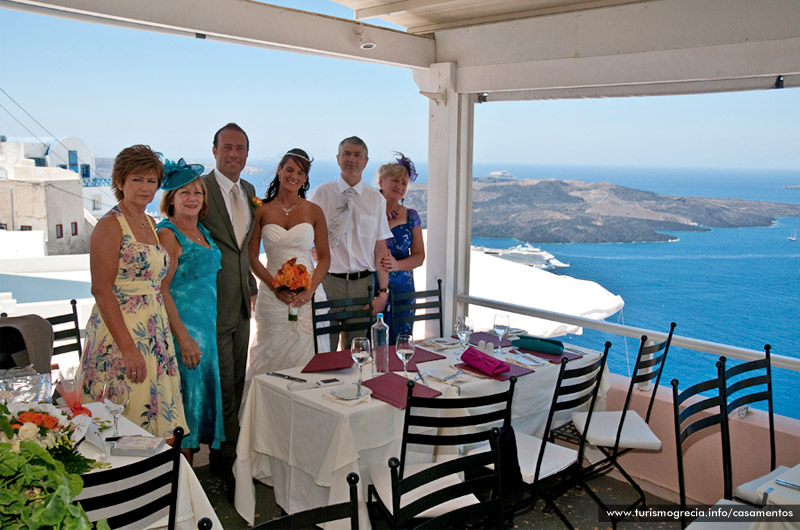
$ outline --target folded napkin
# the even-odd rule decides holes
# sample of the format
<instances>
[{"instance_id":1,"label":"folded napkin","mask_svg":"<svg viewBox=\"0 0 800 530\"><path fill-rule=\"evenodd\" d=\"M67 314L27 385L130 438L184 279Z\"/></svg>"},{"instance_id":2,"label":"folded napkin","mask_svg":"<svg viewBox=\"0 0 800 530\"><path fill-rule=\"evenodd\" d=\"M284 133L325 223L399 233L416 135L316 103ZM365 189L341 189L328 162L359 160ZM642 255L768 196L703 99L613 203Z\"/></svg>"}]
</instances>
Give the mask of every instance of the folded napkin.
<instances>
[{"instance_id":1,"label":"folded napkin","mask_svg":"<svg viewBox=\"0 0 800 530\"><path fill-rule=\"evenodd\" d=\"M406 405L407 395L407 386L408 380L402 376L391 372L385 374L363 382L363 385L369 387L372 391L372 396L400 409L404 409ZM436 397L442 394L440 391L434 389L420 384L416 384L413 391L413 395L419 397Z\"/></svg>"},{"instance_id":2,"label":"folded napkin","mask_svg":"<svg viewBox=\"0 0 800 530\"><path fill-rule=\"evenodd\" d=\"M544 339L526 335L524 335L511 342L512 345L518 348L553 355L560 355L564 349L563 344L561 341L550 339Z\"/></svg>"},{"instance_id":3,"label":"folded napkin","mask_svg":"<svg viewBox=\"0 0 800 530\"><path fill-rule=\"evenodd\" d=\"M499 360L484 353L473 347L468 347L461 356L462 362L488 375L495 375L503 372L507 372L510 368L509 364Z\"/></svg>"}]
</instances>

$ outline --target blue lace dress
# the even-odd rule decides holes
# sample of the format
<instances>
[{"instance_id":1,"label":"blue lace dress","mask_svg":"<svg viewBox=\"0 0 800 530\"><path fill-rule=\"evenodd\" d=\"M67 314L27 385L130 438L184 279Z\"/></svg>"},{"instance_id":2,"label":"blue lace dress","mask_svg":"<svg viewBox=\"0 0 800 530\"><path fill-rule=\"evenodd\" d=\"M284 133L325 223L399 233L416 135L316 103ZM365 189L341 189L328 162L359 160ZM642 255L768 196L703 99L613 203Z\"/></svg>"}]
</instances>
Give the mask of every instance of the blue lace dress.
<instances>
[{"instance_id":1,"label":"blue lace dress","mask_svg":"<svg viewBox=\"0 0 800 530\"><path fill-rule=\"evenodd\" d=\"M167 228L173 231L182 250L170 287L170 293L176 305L182 321L201 349L201 361L195 369L188 369L178 357L184 410L189 433L183 440L182 447L188 449L197 449L200 443L209 444L212 449L219 449L221 441L225 441L222 413L222 402L216 337L217 273L221 266L221 252L204 226L198 223L199 229L211 247L206 248L188 238L167 218L158 223L158 229ZM175 340L175 349L179 353L179 345Z\"/></svg>"},{"instance_id":2,"label":"blue lace dress","mask_svg":"<svg viewBox=\"0 0 800 530\"><path fill-rule=\"evenodd\" d=\"M414 291L413 271L409 270L392 271L389 275L390 298L387 302L385 313L385 321L390 330L390 344L394 344L397 336L402 333L412 333L413 323L405 323L399 326L393 325L393 317L391 313L391 296L395 293L402 293ZM421 220L416 210L408 208L406 222L391 229L394 238L387 240L387 245L393 257L397 260L401 260L410 257L413 237L413 229L421 225ZM401 312L401 316L411 315L411 311Z\"/></svg>"}]
</instances>

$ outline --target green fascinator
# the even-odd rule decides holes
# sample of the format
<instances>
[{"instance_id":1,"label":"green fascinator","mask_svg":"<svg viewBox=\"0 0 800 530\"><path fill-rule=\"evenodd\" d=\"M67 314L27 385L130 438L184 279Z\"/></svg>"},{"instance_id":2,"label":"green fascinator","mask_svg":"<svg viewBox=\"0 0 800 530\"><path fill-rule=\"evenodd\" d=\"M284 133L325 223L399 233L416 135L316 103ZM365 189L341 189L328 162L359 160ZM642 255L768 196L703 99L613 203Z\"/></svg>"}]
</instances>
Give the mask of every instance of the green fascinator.
<instances>
[{"instance_id":1,"label":"green fascinator","mask_svg":"<svg viewBox=\"0 0 800 530\"><path fill-rule=\"evenodd\" d=\"M182 157L178 162L173 162L169 160L165 160L164 167L164 178L161 188L166 191L173 190L180 188L191 182L200 176L204 170L204 166L200 164L187 164Z\"/></svg>"}]
</instances>

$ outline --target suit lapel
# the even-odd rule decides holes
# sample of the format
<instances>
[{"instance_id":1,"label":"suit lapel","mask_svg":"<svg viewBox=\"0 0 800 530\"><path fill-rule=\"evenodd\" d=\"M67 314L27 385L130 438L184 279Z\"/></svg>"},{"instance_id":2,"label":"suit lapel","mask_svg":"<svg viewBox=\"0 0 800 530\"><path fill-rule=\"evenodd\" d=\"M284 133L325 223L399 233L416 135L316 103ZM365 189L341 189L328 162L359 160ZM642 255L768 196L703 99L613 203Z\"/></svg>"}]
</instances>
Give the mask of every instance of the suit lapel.
<instances>
[{"instance_id":1,"label":"suit lapel","mask_svg":"<svg viewBox=\"0 0 800 530\"><path fill-rule=\"evenodd\" d=\"M226 228L228 235L228 243L235 248L239 248L233 227L225 203L221 190L217 182L213 171L205 177L209 198L210 208L215 211L220 224Z\"/></svg>"}]
</instances>

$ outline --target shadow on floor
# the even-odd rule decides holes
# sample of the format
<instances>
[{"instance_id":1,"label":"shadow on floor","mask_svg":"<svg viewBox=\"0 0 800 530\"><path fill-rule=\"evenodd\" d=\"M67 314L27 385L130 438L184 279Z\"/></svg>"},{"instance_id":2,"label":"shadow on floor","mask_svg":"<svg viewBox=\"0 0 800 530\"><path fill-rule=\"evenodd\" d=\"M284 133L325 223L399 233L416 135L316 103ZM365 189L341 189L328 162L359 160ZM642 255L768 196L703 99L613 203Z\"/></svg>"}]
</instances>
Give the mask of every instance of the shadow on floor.
<instances>
[{"instance_id":1,"label":"shadow on floor","mask_svg":"<svg viewBox=\"0 0 800 530\"><path fill-rule=\"evenodd\" d=\"M194 469L225 530L246 530L248 527L244 519L239 516L234 507L227 499L224 483L219 479L211 474L208 465L193 468ZM602 530L611 527L610 523L599 523L598 507L585 491L574 489L558 500L557 504L573 524L577 530ZM564 530L564 526L555 514L545 514L542 510L543 503L540 501L525 512L517 515L514 519L514 529ZM593 489L598 492L601 498L620 503L630 502L633 498L627 485L608 477L603 476L593 479L590 483ZM275 503L273 489L256 481L256 525L280 516L280 509ZM631 529L679 529L681 525L677 522L649 523L636 523L623 521L619 526L620 530ZM653 505L665 505L670 504L662 499L648 495L648 504Z\"/></svg>"}]
</instances>

